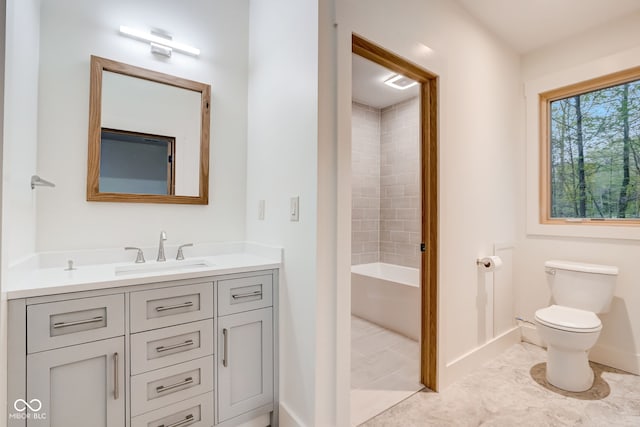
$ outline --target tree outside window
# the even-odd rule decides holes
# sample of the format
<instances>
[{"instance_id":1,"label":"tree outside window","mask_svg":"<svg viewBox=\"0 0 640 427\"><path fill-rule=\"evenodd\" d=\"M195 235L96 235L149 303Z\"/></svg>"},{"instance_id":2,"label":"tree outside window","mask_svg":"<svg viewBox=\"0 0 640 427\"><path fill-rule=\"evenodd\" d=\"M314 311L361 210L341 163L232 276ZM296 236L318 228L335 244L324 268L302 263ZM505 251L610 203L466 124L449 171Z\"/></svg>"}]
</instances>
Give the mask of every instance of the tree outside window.
<instances>
[{"instance_id":1,"label":"tree outside window","mask_svg":"<svg viewBox=\"0 0 640 427\"><path fill-rule=\"evenodd\" d=\"M640 220L640 69L634 69L564 88L541 94L542 140L543 153L541 211L543 223L564 223L568 221L625 222Z\"/></svg>"}]
</instances>

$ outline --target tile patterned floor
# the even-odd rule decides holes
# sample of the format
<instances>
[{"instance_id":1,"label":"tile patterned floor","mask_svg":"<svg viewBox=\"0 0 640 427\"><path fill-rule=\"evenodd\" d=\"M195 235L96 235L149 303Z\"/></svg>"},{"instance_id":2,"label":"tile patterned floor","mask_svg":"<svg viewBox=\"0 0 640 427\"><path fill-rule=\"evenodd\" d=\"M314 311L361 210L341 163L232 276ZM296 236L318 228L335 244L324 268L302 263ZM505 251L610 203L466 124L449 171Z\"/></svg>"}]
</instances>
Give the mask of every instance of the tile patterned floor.
<instances>
[{"instance_id":1,"label":"tile patterned floor","mask_svg":"<svg viewBox=\"0 0 640 427\"><path fill-rule=\"evenodd\" d=\"M419 346L417 342L403 336L380 327L363 319L353 316L351 330L352 334L351 387L351 424L355 426L360 424L407 398L423 387L419 382Z\"/></svg>"},{"instance_id":2,"label":"tile patterned floor","mask_svg":"<svg viewBox=\"0 0 640 427\"><path fill-rule=\"evenodd\" d=\"M545 381L546 353L544 349L527 343L522 343L514 346L479 370L447 388L442 393L434 393L427 390L419 392L364 424L368 427L387 426L461 426L503 426L507 427L572 426L606 427L613 426L640 426L640 377L622 371L592 363L596 376L594 387L589 391L581 393L572 393L559 390Z\"/></svg>"}]
</instances>

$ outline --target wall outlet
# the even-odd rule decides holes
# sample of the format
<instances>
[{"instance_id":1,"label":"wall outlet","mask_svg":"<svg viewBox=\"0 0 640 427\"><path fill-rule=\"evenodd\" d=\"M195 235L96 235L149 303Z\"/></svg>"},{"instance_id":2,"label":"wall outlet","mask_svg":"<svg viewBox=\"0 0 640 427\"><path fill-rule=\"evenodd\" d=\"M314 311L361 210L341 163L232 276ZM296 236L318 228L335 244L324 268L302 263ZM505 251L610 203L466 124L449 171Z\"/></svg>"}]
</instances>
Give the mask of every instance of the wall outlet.
<instances>
[{"instance_id":1,"label":"wall outlet","mask_svg":"<svg viewBox=\"0 0 640 427\"><path fill-rule=\"evenodd\" d=\"M258 220L264 220L265 218L265 200L259 200L258 207Z\"/></svg>"},{"instance_id":2,"label":"wall outlet","mask_svg":"<svg viewBox=\"0 0 640 427\"><path fill-rule=\"evenodd\" d=\"M296 197L291 197L290 202L290 221L299 221L299 196L294 196Z\"/></svg>"}]
</instances>

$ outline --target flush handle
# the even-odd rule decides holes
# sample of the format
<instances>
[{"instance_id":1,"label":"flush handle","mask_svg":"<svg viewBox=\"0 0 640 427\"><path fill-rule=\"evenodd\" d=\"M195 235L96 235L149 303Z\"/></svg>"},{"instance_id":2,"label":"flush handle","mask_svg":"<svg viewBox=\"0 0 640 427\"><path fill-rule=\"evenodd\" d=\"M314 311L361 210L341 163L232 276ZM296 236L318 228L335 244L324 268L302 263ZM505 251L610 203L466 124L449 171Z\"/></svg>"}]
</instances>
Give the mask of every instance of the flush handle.
<instances>
[{"instance_id":1,"label":"flush handle","mask_svg":"<svg viewBox=\"0 0 640 427\"><path fill-rule=\"evenodd\" d=\"M551 268L546 268L545 271L546 274L553 276L555 276L556 272L556 270Z\"/></svg>"}]
</instances>

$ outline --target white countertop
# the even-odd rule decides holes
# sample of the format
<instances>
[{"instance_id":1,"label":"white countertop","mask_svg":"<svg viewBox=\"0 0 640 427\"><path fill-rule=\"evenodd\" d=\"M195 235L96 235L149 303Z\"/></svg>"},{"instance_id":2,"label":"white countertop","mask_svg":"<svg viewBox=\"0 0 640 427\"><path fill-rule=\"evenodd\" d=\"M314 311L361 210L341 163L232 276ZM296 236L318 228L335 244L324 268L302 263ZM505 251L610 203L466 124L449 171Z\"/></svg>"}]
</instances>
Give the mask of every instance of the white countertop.
<instances>
[{"instance_id":1,"label":"white countertop","mask_svg":"<svg viewBox=\"0 0 640 427\"><path fill-rule=\"evenodd\" d=\"M66 263L56 262L57 266L50 266L51 258L62 259L79 253L57 253L53 256L42 256L39 262L30 261L25 265L14 268L4 289L7 299L14 299L110 288L148 283L188 279L277 268L281 266L281 249L252 244L239 245L235 243L224 248L217 244L214 255L202 256L202 249L196 257L185 254L185 261L169 260L165 262L149 261L143 264L136 264L132 261L98 264L87 264L75 265L73 270L65 270ZM118 272L119 269L140 268L162 268L162 271L136 271ZM224 253L226 248L234 252ZM236 251L242 246L243 252ZM207 265L192 265L196 263L201 263Z\"/></svg>"}]
</instances>

